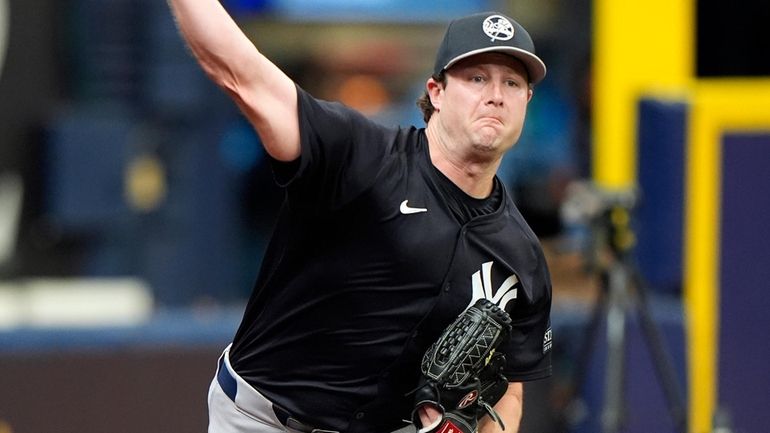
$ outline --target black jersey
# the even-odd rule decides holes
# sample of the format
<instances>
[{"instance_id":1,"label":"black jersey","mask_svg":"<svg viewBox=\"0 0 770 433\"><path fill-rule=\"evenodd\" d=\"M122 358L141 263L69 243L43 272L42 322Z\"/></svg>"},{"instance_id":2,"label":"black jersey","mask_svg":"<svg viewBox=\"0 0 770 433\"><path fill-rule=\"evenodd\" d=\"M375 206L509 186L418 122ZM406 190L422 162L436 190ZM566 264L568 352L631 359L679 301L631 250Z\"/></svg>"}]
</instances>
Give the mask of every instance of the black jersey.
<instances>
[{"instance_id":1,"label":"black jersey","mask_svg":"<svg viewBox=\"0 0 770 433\"><path fill-rule=\"evenodd\" d=\"M539 243L498 180L499 205L482 216L465 215L457 209L464 193L432 166L424 129L384 127L337 103L318 101L298 87L301 158L290 164L275 163L276 179L286 188L286 199L230 354L234 369L264 395L306 423L337 430L369 432L399 427L411 411L411 399L404 395L416 386L421 355L447 325L479 297L489 298L508 311L513 320L512 338L502 350L508 359L505 373L511 382L537 379L550 375L550 324L551 289L548 271Z\"/></svg>"}]
</instances>

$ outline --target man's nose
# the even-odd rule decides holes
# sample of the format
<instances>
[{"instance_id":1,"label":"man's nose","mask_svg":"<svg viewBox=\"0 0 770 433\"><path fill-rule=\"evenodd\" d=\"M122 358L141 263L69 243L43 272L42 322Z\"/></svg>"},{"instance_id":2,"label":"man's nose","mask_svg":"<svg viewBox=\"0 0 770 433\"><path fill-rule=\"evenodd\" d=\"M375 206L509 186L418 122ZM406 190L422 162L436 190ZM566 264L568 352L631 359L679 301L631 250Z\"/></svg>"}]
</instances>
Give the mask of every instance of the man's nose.
<instances>
[{"instance_id":1,"label":"man's nose","mask_svg":"<svg viewBox=\"0 0 770 433\"><path fill-rule=\"evenodd\" d=\"M488 93L487 98L487 103L495 105L502 105L504 100L503 95L502 84L491 82L487 89Z\"/></svg>"}]
</instances>

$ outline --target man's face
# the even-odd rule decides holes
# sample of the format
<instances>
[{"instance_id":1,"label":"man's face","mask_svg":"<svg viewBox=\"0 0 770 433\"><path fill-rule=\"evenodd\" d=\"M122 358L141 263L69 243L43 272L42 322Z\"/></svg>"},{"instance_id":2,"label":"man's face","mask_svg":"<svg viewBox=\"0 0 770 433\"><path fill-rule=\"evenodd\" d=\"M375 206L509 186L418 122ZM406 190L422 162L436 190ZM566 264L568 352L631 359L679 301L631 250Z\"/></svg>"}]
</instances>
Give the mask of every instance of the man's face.
<instances>
[{"instance_id":1,"label":"man's face","mask_svg":"<svg viewBox=\"0 0 770 433\"><path fill-rule=\"evenodd\" d=\"M429 94L438 114L439 127L451 141L455 151L467 153L474 158L494 160L510 149L519 138L523 127L528 102L533 94L528 84L527 71L519 61L510 56L499 53L483 53L461 60L446 71L446 86L429 79L428 84Z\"/></svg>"}]
</instances>

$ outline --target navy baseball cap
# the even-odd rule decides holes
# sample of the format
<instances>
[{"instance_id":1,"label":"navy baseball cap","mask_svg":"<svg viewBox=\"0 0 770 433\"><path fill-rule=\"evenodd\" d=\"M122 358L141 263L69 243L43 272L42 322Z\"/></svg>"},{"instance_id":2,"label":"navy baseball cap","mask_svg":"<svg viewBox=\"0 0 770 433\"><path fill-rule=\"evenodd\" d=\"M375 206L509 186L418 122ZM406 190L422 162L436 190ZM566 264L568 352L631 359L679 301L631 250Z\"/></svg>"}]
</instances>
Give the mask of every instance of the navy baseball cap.
<instances>
[{"instance_id":1,"label":"navy baseball cap","mask_svg":"<svg viewBox=\"0 0 770 433\"><path fill-rule=\"evenodd\" d=\"M546 75L546 67L544 63L535 53L534 43L526 30L514 20L498 12L486 12L470 15L450 22L438 51L434 68L434 74L438 74L450 67L460 60L478 54L488 52L500 52L513 56L524 64L528 72L530 83L535 84L541 81Z\"/></svg>"}]
</instances>

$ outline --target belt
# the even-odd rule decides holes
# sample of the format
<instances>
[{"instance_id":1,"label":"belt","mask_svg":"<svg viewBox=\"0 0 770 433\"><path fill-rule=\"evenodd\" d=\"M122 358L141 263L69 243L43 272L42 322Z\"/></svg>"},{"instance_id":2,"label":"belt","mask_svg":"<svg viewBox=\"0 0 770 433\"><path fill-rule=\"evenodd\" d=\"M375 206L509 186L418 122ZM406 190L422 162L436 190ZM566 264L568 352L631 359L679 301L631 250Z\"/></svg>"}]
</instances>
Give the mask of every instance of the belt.
<instances>
[{"instance_id":1,"label":"belt","mask_svg":"<svg viewBox=\"0 0 770 433\"><path fill-rule=\"evenodd\" d=\"M225 355L224 354L219 358L218 365L217 380L220 386L227 396L234 402L236 397L237 391L237 383L236 379L232 376L224 363L224 359Z\"/></svg>"},{"instance_id":2,"label":"belt","mask_svg":"<svg viewBox=\"0 0 770 433\"><path fill-rule=\"evenodd\" d=\"M273 409L279 421L286 427L305 433L339 433L338 431L315 428L300 421L292 417L290 413L273 403Z\"/></svg>"},{"instance_id":3,"label":"belt","mask_svg":"<svg viewBox=\"0 0 770 433\"><path fill-rule=\"evenodd\" d=\"M273 410L277 418L281 424L289 428L305 433L339 433L338 431L332 430L320 429L306 424L292 417L290 413L277 405L273 404ZM217 381L224 392L235 404L235 399L237 392L237 382L224 364L224 353L220 358L218 362Z\"/></svg>"}]
</instances>

